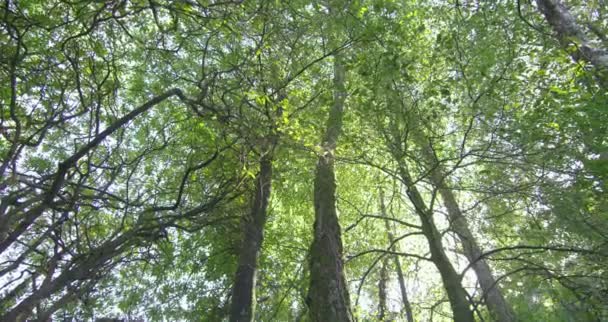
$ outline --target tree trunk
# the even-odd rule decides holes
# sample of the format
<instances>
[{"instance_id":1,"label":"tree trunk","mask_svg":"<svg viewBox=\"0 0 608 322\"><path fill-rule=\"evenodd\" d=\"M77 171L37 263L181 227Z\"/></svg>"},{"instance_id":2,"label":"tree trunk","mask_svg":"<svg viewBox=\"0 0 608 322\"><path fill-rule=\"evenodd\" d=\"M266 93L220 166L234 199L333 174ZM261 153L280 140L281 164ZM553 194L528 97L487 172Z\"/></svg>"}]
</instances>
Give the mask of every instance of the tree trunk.
<instances>
[{"instance_id":1,"label":"tree trunk","mask_svg":"<svg viewBox=\"0 0 608 322\"><path fill-rule=\"evenodd\" d=\"M407 322L414 322L413 316L413 312L407 294L404 277L399 257L400 256L394 255L390 257L392 257L394 261L395 267L397 273L403 307L404 311L405 310ZM393 246L391 250L392 251L398 252L398 246L394 244L394 236L392 227L391 227L388 219L385 221L385 225L389 242ZM384 202L384 193L381 188L379 192L380 201L381 213L383 217L388 218L388 213Z\"/></svg>"},{"instance_id":2,"label":"tree trunk","mask_svg":"<svg viewBox=\"0 0 608 322\"><path fill-rule=\"evenodd\" d=\"M335 322L354 321L351 313L349 295L343 269L341 231L337 216L335 195L336 187L334 169L334 153L342 125L343 106L346 95L345 86L345 71L340 57L337 53L334 57L334 102L329 114L326 131L322 144L322 154L317 162L314 186L314 199L315 217L313 242L310 251L310 283L307 300L312 321L319 322L330 321Z\"/></svg>"},{"instance_id":3,"label":"tree trunk","mask_svg":"<svg viewBox=\"0 0 608 322\"><path fill-rule=\"evenodd\" d=\"M386 321L387 303L387 289L388 277L387 268L388 264L387 257L385 255L381 262L379 282L378 283L378 294L379 298L378 311L378 321Z\"/></svg>"},{"instance_id":4,"label":"tree trunk","mask_svg":"<svg viewBox=\"0 0 608 322\"><path fill-rule=\"evenodd\" d=\"M597 48L590 42L584 31L572 15L566 6L559 0L536 0L537 6L555 33L560 45L569 53L573 60L589 62L603 74L601 78L605 86L606 82L605 74L608 73L608 51L603 48Z\"/></svg>"},{"instance_id":5,"label":"tree trunk","mask_svg":"<svg viewBox=\"0 0 608 322\"><path fill-rule=\"evenodd\" d=\"M414 322L412 308L407 295L407 291L405 285L405 281L399 257L397 256L393 256L397 273L398 275L398 279L402 301L406 315L407 322Z\"/></svg>"},{"instance_id":6,"label":"tree trunk","mask_svg":"<svg viewBox=\"0 0 608 322\"><path fill-rule=\"evenodd\" d=\"M260 161L260 169L256 179L255 195L253 196L253 200L251 212L245 219L243 223L243 238L238 261L238 265L235 277L232 293L232 299L230 313L230 322L248 322L253 321L256 303L255 298L255 293L257 269L257 260L262 246L264 227L267 215L267 208L271 191L272 169L272 162L270 154L265 154Z\"/></svg>"},{"instance_id":7,"label":"tree trunk","mask_svg":"<svg viewBox=\"0 0 608 322\"><path fill-rule=\"evenodd\" d=\"M445 171L435 155L425 137L419 133L413 137L422 149L424 158L430 169L434 169L430 172L430 179L433 185L437 188L447 210L450 222L451 229L459 236L465 255L472 265L482 289L483 295L494 321L503 322L508 322L517 321L515 314L512 309L506 301L497 283L487 262L479 257L483 254L470 230L466 219L463 215L452 191L445 185Z\"/></svg>"},{"instance_id":8,"label":"tree trunk","mask_svg":"<svg viewBox=\"0 0 608 322\"><path fill-rule=\"evenodd\" d=\"M407 194L421 220L422 231L429 244L431 259L439 271L452 309L455 322L473 322L474 318L473 313L470 308L469 302L467 298L467 294L461 284L461 278L452 265L444 250L442 242L442 237L434 222L432 214L426 205L421 195L417 189L405 165L402 160L397 160L400 162L399 169L400 175L407 188Z\"/></svg>"}]
</instances>

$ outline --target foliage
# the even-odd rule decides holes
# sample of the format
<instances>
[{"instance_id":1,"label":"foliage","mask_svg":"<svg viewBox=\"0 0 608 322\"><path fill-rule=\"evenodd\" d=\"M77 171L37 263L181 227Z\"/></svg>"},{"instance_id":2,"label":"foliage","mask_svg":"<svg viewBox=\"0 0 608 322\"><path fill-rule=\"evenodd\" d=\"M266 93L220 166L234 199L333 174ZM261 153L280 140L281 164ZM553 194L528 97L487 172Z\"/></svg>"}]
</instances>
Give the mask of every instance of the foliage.
<instances>
[{"instance_id":1,"label":"foliage","mask_svg":"<svg viewBox=\"0 0 608 322\"><path fill-rule=\"evenodd\" d=\"M108 316L157 321L220 321L227 318L237 260L261 158L272 152L273 184L258 271L256 321L306 321L309 261L314 219L313 188L315 162L324 151L321 141L333 99L333 59L338 54L345 60L347 93L342 134L336 149L337 205L344 246L344 260L353 313L361 321L377 320L381 263L386 258L399 258L415 320L451 321L452 314L444 284L431 255L428 240L410 191L415 187L435 221L443 248L459 275L477 319L488 321L492 315L439 189L451 190L482 253L479 259L488 262L507 302L521 321L591 321L608 319L608 108L605 71L585 57L578 59L534 4L522 1L418 1L370 0L314 2L306 1L6 1L0 5L0 232L0 320L50 318L88 320ZM585 42L604 53L608 52L606 8L598 1L563 1L586 36ZM397 268L390 261L388 277L388 315L405 322L404 304L399 289ZM438 166L445 172L443 189L431 176ZM414 185L405 181L402 170L408 170ZM429 162L429 148L437 162Z\"/></svg>"}]
</instances>

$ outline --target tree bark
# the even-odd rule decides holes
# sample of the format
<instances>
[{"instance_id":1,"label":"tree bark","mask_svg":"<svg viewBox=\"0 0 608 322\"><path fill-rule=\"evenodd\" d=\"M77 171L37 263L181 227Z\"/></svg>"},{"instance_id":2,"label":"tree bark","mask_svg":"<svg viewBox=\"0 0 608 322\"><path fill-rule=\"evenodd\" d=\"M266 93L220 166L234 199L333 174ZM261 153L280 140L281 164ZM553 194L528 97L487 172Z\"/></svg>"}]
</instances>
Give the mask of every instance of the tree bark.
<instances>
[{"instance_id":1,"label":"tree bark","mask_svg":"<svg viewBox=\"0 0 608 322\"><path fill-rule=\"evenodd\" d=\"M397 274L401 297L404 311L405 310L407 322L414 322L413 316L413 312L409 301L405 284L405 281L399 257L400 256L394 255L390 257L392 257L394 261L395 267ZM389 242L393 246L391 251L399 252L398 247L394 242L394 236L392 227L390 225L389 220L385 220L385 225ZM384 200L384 193L382 189L380 189L379 194L380 201L381 213L383 217L388 218L388 214Z\"/></svg>"},{"instance_id":2,"label":"tree bark","mask_svg":"<svg viewBox=\"0 0 608 322\"><path fill-rule=\"evenodd\" d=\"M386 255L381 262L380 272L380 276L378 284L378 294L379 298L378 311L378 321L386 321L387 303L387 292L388 274L387 269L388 263Z\"/></svg>"},{"instance_id":3,"label":"tree bark","mask_svg":"<svg viewBox=\"0 0 608 322\"><path fill-rule=\"evenodd\" d=\"M271 191L272 173L272 161L269 153L262 157L260 164L260 170L256 179L255 195L253 196L253 200L251 212L245 219L243 225L243 239L239 255L238 264L232 292L232 299L230 313L230 322L253 322L256 302L255 295L257 268L257 261L262 246L264 227L267 216L267 208L269 201Z\"/></svg>"},{"instance_id":4,"label":"tree bark","mask_svg":"<svg viewBox=\"0 0 608 322\"><path fill-rule=\"evenodd\" d=\"M459 236L465 255L472 265L482 289L483 295L494 321L503 322L510 322L517 321L516 315L505 299L493 275L490 267L485 260L480 259L482 252L469 228L468 222L462 213L453 193L447 186L445 182L446 173L424 136L420 134L414 135L415 139L422 150L424 158L430 169L430 179L433 185L438 191L447 210L452 230Z\"/></svg>"},{"instance_id":5,"label":"tree bark","mask_svg":"<svg viewBox=\"0 0 608 322\"><path fill-rule=\"evenodd\" d=\"M315 218L313 242L310 251L310 283L307 300L312 321L321 322L331 321L336 322L353 321L350 305L349 295L343 269L341 230L338 220L336 209L336 187L334 169L334 153L342 125L343 108L346 95L345 86L345 71L340 57L338 53L334 57L334 102L329 114L326 130L322 144L322 152L317 163L314 184L314 198Z\"/></svg>"},{"instance_id":6,"label":"tree bark","mask_svg":"<svg viewBox=\"0 0 608 322\"><path fill-rule=\"evenodd\" d=\"M566 6L559 0L536 0L537 6L555 33L560 45L569 53L573 60L589 62L602 73L601 79L604 85L606 85L606 73L608 73L608 51L604 48L597 48L590 42L582 27L576 21Z\"/></svg>"}]
</instances>

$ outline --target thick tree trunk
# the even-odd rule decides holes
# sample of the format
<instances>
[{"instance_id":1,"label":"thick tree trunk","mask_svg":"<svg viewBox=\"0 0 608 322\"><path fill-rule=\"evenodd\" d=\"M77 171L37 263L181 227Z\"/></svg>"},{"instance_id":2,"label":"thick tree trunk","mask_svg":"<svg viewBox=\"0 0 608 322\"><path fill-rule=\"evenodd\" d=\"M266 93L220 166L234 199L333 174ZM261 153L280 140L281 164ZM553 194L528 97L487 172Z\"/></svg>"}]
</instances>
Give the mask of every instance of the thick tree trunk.
<instances>
[{"instance_id":1,"label":"thick tree trunk","mask_svg":"<svg viewBox=\"0 0 608 322\"><path fill-rule=\"evenodd\" d=\"M431 211L427 207L421 195L417 189L405 165L401 162L399 169L400 175L407 188L407 194L421 220L421 225L423 233L429 244L432 261L438 269L452 309L455 322L474 322L474 317L467 298L467 294L461 284L461 278L452 265L444 250L442 242L442 237L435 225Z\"/></svg>"},{"instance_id":2,"label":"thick tree trunk","mask_svg":"<svg viewBox=\"0 0 608 322\"><path fill-rule=\"evenodd\" d=\"M482 252L469 228L468 222L462 213L453 193L445 183L445 171L439 162L426 139L421 133L413 136L421 148L425 160L431 170L430 175L430 179L433 185L437 188L440 195L447 210L452 230L458 235L463 248L464 254L470 262L476 274L481 287L484 297L494 321L503 322L508 322L517 321L515 313L506 301L492 273L491 269L486 261L480 258Z\"/></svg>"},{"instance_id":3,"label":"thick tree trunk","mask_svg":"<svg viewBox=\"0 0 608 322\"><path fill-rule=\"evenodd\" d=\"M557 38L561 45L570 55L576 61L585 61L590 63L604 74L602 78L606 85L605 73L608 73L608 51L604 48L598 48L591 44L582 27L576 21L566 6L559 0L536 0L536 4L555 33Z\"/></svg>"},{"instance_id":4,"label":"thick tree trunk","mask_svg":"<svg viewBox=\"0 0 608 322\"><path fill-rule=\"evenodd\" d=\"M245 219L243 223L243 238L238 261L238 265L232 291L232 299L230 313L230 322L248 322L253 321L256 303L255 298L255 293L257 269L257 260L262 246L264 227L267 215L267 208L271 191L272 169L272 163L271 156L268 154L263 156L260 162L260 170L256 179L255 194L253 198L251 213Z\"/></svg>"},{"instance_id":5,"label":"thick tree trunk","mask_svg":"<svg viewBox=\"0 0 608 322\"><path fill-rule=\"evenodd\" d=\"M351 313L349 295L343 269L341 231L337 216L335 195L336 187L334 169L334 152L342 125L343 106L346 95L345 88L345 71L339 55L334 55L334 102L329 114L326 131L322 144L323 150L317 164L314 186L314 203L315 213L314 236L310 251L310 283L307 300L312 321L319 322L331 321L335 322L354 321Z\"/></svg>"},{"instance_id":6,"label":"thick tree trunk","mask_svg":"<svg viewBox=\"0 0 608 322\"><path fill-rule=\"evenodd\" d=\"M405 284L404 274L403 273L399 257L396 254L390 257L392 257L394 261L395 267L397 274L400 291L403 307L405 311L407 322L414 322L413 316L413 312L409 301ZM385 221L385 225L389 242L393 246L391 251L399 252L398 246L394 244L394 236L392 227L391 227L388 219ZM380 201L381 213L383 217L388 218L388 213L384 202L384 194L381 188L379 192Z\"/></svg>"}]
</instances>

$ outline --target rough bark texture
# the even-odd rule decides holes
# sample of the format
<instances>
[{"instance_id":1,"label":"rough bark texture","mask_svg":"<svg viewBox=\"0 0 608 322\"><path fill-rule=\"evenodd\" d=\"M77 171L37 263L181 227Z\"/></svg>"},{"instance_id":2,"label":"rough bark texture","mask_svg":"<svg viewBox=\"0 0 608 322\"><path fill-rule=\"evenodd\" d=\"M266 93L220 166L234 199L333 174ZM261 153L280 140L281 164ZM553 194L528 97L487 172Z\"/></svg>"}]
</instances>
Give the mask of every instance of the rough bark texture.
<instances>
[{"instance_id":1,"label":"rough bark texture","mask_svg":"<svg viewBox=\"0 0 608 322\"><path fill-rule=\"evenodd\" d=\"M253 321L256 303L255 298L255 293L257 269L257 260L262 246L264 227L267 215L267 208L271 191L272 169L272 161L270 155L265 155L260 162L260 170L256 179L255 194L253 198L251 213L245 219L243 225L243 239L239 255L238 264L232 292L232 299L230 313L230 322L248 322Z\"/></svg>"},{"instance_id":2,"label":"rough bark texture","mask_svg":"<svg viewBox=\"0 0 608 322\"><path fill-rule=\"evenodd\" d=\"M605 74L608 70L608 51L602 48L598 48L591 44L582 27L576 21L566 6L559 0L536 0L536 4L555 33L558 40L563 48L567 50L572 58L576 61L584 61L588 62ZM607 79L603 78L604 82Z\"/></svg>"},{"instance_id":3,"label":"rough bark texture","mask_svg":"<svg viewBox=\"0 0 608 322\"><path fill-rule=\"evenodd\" d=\"M473 313L470 308L469 302L467 298L467 294L461 284L461 278L452 265L444 250L442 242L442 237L435 224L433 218L432 213L427 207L421 195L417 189L405 165L401 164L399 168L401 178L405 184L407 189L407 194L421 220L421 225L423 233L429 244L432 261L438 269L452 309L455 322L473 322L474 318Z\"/></svg>"},{"instance_id":4,"label":"rough bark texture","mask_svg":"<svg viewBox=\"0 0 608 322\"><path fill-rule=\"evenodd\" d=\"M493 275L490 267L486 261L480 258L482 252L469 228L468 222L462 213L453 193L445 183L445 171L426 140L421 134L416 136L417 143L421 148L426 162L431 169L430 178L433 185L437 188L440 195L447 210L450 222L451 228L459 237L463 248L464 254L470 262L476 274L481 287L484 297L494 321L503 322L508 322L517 321L516 317L514 312L505 299Z\"/></svg>"},{"instance_id":5,"label":"rough bark texture","mask_svg":"<svg viewBox=\"0 0 608 322\"><path fill-rule=\"evenodd\" d=\"M322 144L323 151L317 162L314 186L314 202L315 214L314 237L310 252L310 283L307 300L312 321L321 322L330 321L334 322L353 321L350 305L349 295L343 269L341 230L337 217L335 196L336 188L334 169L334 152L341 129L344 102L346 95L344 82L345 72L340 57L336 54L334 64L334 102L329 114L326 131Z\"/></svg>"},{"instance_id":6,"label":"rough bark texture","mask_svg":"<svg viewBox=\"0 0 608 322\"><path fill-rule=\"evenodd\" d=\"M405 284L404 274L403 273L399 257L396 255L391 256L394 261L395 267L397 274L403 308L405 311L407 322L414 322L413 316L413 312L409 301ZM398 247L394 241L394 236L392 227L390 225L389 220L385 220L385 225L390 245L394 245L391 250L392 251L399 252ZM388 218L388 213L384 201L384 194L381 188L379 192L381 212L382 216Z\"/></svg>"}]
</instances>

